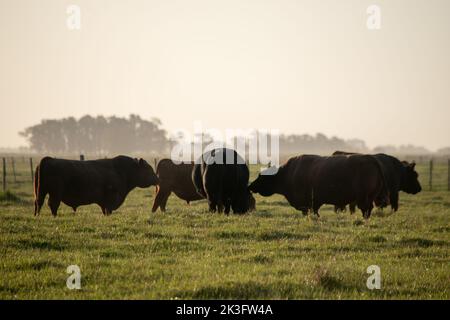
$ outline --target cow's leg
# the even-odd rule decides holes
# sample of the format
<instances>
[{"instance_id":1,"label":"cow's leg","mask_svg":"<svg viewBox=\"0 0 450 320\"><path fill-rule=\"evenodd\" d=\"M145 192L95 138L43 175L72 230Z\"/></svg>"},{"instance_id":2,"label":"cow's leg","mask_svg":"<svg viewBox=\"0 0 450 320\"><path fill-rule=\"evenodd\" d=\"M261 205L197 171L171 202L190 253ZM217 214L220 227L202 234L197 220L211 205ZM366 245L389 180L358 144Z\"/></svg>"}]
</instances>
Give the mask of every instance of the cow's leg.
<instances>
[{"instance_id":1,"label":"cow's leg","mask_svg":"<svg viewBox=\"0 0 450 320\"><path fill-rule=\"evenodd\" d=\"M372 211L374 206L373 207L373 202L369 204L368 205L366 212L366 219L370 218L371 214Z\"/></svg>"},{"instance_id":2,"label":"cow's leg","mask_svg":"<svg viewBox=\"0 0 450 320\"><path fill-rule=\"evenodd\" d=\"M228 199L225 203L225 206L224 213L228 215L230 212L231 205L231 201L229 200Z\"/></svg>"},{"instance_id":3,"label":"cow's leg","mask_svg":"<svg viewBox=\"0 0 450 320\"><path fill-rule=\"evenodd\" d=\"M390 197L391 205L392 210L395 212L398 210L399 202L399 197L398 192L393 192Z\"/></svg>"},{"instance_id":4,"label":"cow's leg","mask_svg":"<svg viewBox=\"0 0 450 320\"><path fill-rule=\"evenodd\" d=\"M370 217L373 206L374 199L368 199L370 198L366 196L358 200L357 204L361 211L363 215L363 218L367 219Z\"/></svg>"},{"instance_id":5,"label":"cow's leg","mask_svg":"<svg viewBox=\"0 0 450 320\"><path fill-rule=\"evenodd\" d=\"M35 203L35 210L34 214L35 216L39 215L42 207L45 201L46 193L42 191L41 191L39 195L36 196Z\"/></svg>"},{"instance_id":6,"label":"cow's leg","mask_svg":"<svg viewBox=\"0 0 450 320\"><path fill-rule=\"evenodd\" d=\"M40 214L40 211L44 203L45 199L45 197L41 198L39 198L35 200L35 210L34 215L36 216Z\"/></svg>"},{"instance_id":7,"label":"cow's leg","mask_svg":"<svg viewBox=\"0 0 450 320\"><path fill-rule=\"evenodd\" d=\"M218 211L220 214L223 210L223 205L219 192L211 192L207 194L208 203L209 203L210 212L214 212Z\"/></svg>"},{"instance_id":8,"label":"cow's leg","mask_svg":"<svg viewBox=\"0 0 450 320\"><path fill-rule=\"evenodd\" d=\"M60 206L61 198L58 193L54 193L56 194L50 194L48 202L48 204L51 210L53 216L56 217L59 206Z\"/></svg>"},{"instance_id":9,"label":"cow's leg","mask_svg":"<svg viewBox=\"0 0 450 320\"><path fill-rule=\"evenodd\" d=\"M356 203L354 202L350 204L349 207L350 213L353 214L356 212Z\"/></svg>"},{"instance_id":10,"label":"cow's leg","mask_svg":"<svg viewBox=\"0 0 450 320\"><path fill-rule=\"evenodd\" d=\"M160 207L162 212L166 212L166 205L169 197L171 193L169 190L167 193L165 193L161 203L161 206Z\"/></svg>"},{"instance_id":11,"label":"cow's leg","mask_svg":"<svg viewBox=\"0 0 450 320\"><path fill-rule=\"evenodd\" d=\"M169 195L170 197L171 191L164 187L157 187L156 195L155 198L152 210L152 212L156 212L159 206L162 212L166 212L166 206Z\"/></svg>"},{"instance_id":12,"label":"cow's leg","mask_svg":"<svg viewBox=\"0 0 450 320\"><path fill-rule=\"evenodd\" d=\"M224 195L222 190L220 188L217 193L215 195L215 201L217 205L217 209L218 213L223 213L224 209Z\"/></svg>"},{"instance_id":13,"label":"cow's leg","mask_svg":"<svg viewBox=\"0 0 450 320\"><path fill-rule=\"evenodd\" d=\"M160 191L160 187L158 184L156 187L156 192L154 201L151 211L152 213L156 211L157 210L159 206L159 202L160 202L158 198Z\"/></svg>"},{"instance_id":14,"label":"cow's leg","mask_svg":"<svg viewBox=\"0 0 450 320\"><path fill-rule=\"evenodd\" d=\"M209 212L214 213L216 212L217 205L216 204L214 201L208 200L209 208Z\"/></svg>"},{"instance_id":15,"label":"cow's leg","mask_svg":"<svg viewBox=\"0 0 450 320\"><path fill-rule=\"evenodd\" d=\"M319 210L321 206L321 204L319 204L315 203L314 205L313 203L313 211L316 216L317 214L317 217L320 217Z\"/></svg>"},{"instance_id":16,"label":"cow's leg","mask_svg":"<svg viewBox=\"0 0 450 320\"><path fill-rule=\"evenodd\" d=\"M218 213L222 213L224 210L224 203L223 205L222 201L220 201L217 206L218 208Z\"/></svg>"},{"instance_id":17,"label":"cow's leg","mask_svg":"<svg viewBox=\"0 0 450 320\"><path fill-rule=\"evenodd\" d=\"M103 214L104 215L106 216L111 214L113 210L105 206L100 206Z\"/></svg>"},{"instance_id":18,"label":"cow's leg","mask_svg":"<svg viewBox=\"0 0 450 320\"><path fill-rule=\"evenodd\" d=\"M344 213L346 210L346 205L335 205L334 208L335 213Z\"/></svg>"}]
</instances>

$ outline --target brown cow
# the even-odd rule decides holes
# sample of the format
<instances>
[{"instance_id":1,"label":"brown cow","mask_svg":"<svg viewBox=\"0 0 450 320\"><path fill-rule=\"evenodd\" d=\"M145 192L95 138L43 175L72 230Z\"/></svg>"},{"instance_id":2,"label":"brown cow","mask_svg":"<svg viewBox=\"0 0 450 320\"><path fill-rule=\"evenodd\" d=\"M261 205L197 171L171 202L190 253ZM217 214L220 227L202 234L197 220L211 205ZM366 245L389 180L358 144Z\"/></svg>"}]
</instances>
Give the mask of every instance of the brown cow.
<instances>
[{"instance_id":1,"label":"brown cow","mask_svg":"<svg viewBox=\"0 0 450 320\"><path fill-rule=\"evenodd\" d=\"M104 215L109 215L121 205L130 191L137 187L145 188L158 184L158 179L150 165L143 159L135 159L125 156L118 156L111 159L104 159L88 161L82 161L59 159L44 157L36 169L34 182L35 204L35 215L39 214L47 194L49 194L48 204L54 217L56 216L61 202L71 207L75 212L78 206L92 204L99 204Z\"/></svg>"},{"instance_id":2,"label":"brown cow","mask_svg":"<svg viewBox=\"0 0 450 320\"><path fill-rule=\"evenodd\" d=\"M152 211L153 212L157 211L159 207L163 213L166 211L166 207L167 201L171 193L174 192L176 196L187 202L188 204L192 201L204 199L204 197L198 194L191 178L192 170L194 166L194 162L177 164L169 159L162 159L157 166L156 173L160 182L156 187L156 195L153 206Z\"/></svg>"},{"instance_id":3,"label":"brown cow","mask_svg":"<svg viewBox=\"0 0 450 320\"><path fill-rule=\"evenodd\" d=\"M369 218L373 207L373 203L376 197L382 195L387 199L388 193L384 177L379 163L372 156L360 155L324 157L313 155L304 155L289 159L287 163L282 166L277 170L270 168L265 172L261 173L258 177L249 187L250 191L259 193L263 196L269 196L276 193L284 195L291 205L305 214L312 208L315 214L319 215L319 208L324 204L331 204L341 207L355 201L363 214L363 218Z\"/></svg>"}]
</instances>

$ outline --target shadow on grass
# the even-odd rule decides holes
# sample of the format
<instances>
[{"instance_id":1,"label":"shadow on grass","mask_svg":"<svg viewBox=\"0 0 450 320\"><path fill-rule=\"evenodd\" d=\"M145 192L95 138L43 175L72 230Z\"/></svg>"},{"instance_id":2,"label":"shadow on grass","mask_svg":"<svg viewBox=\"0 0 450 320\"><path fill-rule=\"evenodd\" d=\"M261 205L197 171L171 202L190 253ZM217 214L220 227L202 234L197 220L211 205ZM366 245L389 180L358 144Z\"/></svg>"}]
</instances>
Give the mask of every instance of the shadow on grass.
<instances>
[{"instance_id":1,"label":"shadow on grass","mask_svg":"<svg viewBox=\"0 0 450 320\"><path fill-rule=\"evenodd\" d=\"M354 291L359 289L342 283L339 279L329 275L323 275L318 281L315 287L309 285L287 282L278 281L270 283L260 283L252 281L237 283L228 283L217 285L213 285L203 286L196 290L180 291L174 292L176 297L191 299L297 299L301 298L312 299L321 291Z\"/></svg>"},{"instance_id":2,"label":"shadow on grass","mask_svg":"<svg viewBox=\"0 0 450 320\"><path fill-rule=\"evenodd\" d=\"M16 194L11 192L12 191L7 191L5 192L0 192L0 204L3 205L9 205L16 204L29 205L33 202L32 201L23 199Z\"/></svg>"},{"instance_id":3,"label":"shadow on grass","mask_svg":"<svg viewBox=\"0 0 450 320\"><path fill-rule=\"evenodd\" d=\"M258 254L254 256L249 258L248 261L248 262L252 263L265 264L269 264L274 262L274 259L271 257L262 254Z\"/></svg>"},{"instance_id":4,"label":"shadow on grass","mask_svg":"<svg viewBox=\"0 0 450 320\"><path fill-rule=\"evenodd\" d=\"M61 240L55 241L54 242L42 240L26 239L22 239L17 241L9 243L7 246L11 248L20 249L24 250L25 249L35 249L52 251L53 250L58 251L62 251L68 249L69 249L70 245L66 242L62 242Z\"/></svg>"},{"instance_id":5,"label":"shadow on grass","mask_svg":"<svg viewBox=\"0 0 450 320\"><path fill-rule=\"evenodd\" d=\"M257 238L259 240L265 241L284 240L307 240L312 236L309 234L297 234L288 232L278 231L269 231L261 233L260 233Z\"/></svg>"},{"instance_id":6,"label":"shadow on grass","mask_svg":"<svg viewBox=\"0 0 450 320\"><path fill-rule=\"evenodd\" d=\"M441 240L432 240L424 238L404 238L399 241L398 241L401 245L409 247L413 247L415 246L419 247L426 248L433 246L448 246L448 242Z\"/></svg>"},{"instance_id":7,"label":"shadow on grass","mask_svg":"<svg viewBox=\"0 0 450 320\"><path fill-rule=\"evenodd\" d=\"M62 264L54 261L48 260L41 260L37 261L31 261L23 262L15 266L15 271L22 270L34 270L38 271L43 270L49 268L59 268L63 269L65 266Z\"/></svg>"},{"instance_id":8,"label":"shadow on grass","mask_svg":"<svg viewBox=\"0 0 450 320\"><path fill-rule=\"evenodd\" d=\"M183 298L202 299L266 299L276 297L289 299L298 296L298 292L306 291L304 287L297 284L287 283L281 283L263 284L251 281L250 282L236 283L227 283L219 285L213 285L200 287L198 290L180 291L176 292L175 296Z\"/></svg>"},{"instance_id":9,"label":"shadow on grass","mask_svg":"<svg viewBox=\"0 0 450 320\"><path fill-rule=\"evenodd\" d=\"M214 234L215 238L222 239L249 239L254 237L254 235L248 232L244 231L219 231L221 232L217 232Z\"/></svg>"},{"instance_id":10,"label":"shadow on grass","mask_svg":"<svg viewBox=\"0 0 450 320\"><path fill-rule=\"evenodd\" d=\"M367 239L371 242L380 243L386 242L387 240L384 236L380 235L376 235L376 236L369 237L369 239Z\"/></svg>"}]
</instances>

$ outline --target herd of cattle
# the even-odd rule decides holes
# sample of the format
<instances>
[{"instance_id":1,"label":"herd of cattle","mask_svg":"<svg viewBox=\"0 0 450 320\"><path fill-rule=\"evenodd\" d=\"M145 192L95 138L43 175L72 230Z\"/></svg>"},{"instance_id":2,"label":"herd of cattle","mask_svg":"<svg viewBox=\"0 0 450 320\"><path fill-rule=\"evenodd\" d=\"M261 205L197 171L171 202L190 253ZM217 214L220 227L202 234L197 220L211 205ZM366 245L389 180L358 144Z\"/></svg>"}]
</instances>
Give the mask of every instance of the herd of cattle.
<instances>
[{"instance_id":1,"label":"herd of cattle","mask_svg":"<svg viewBox=\"0 0 450 320\"><path fill-rule=\"evenodd\" d=\"M260 173L256 179L249 185L249 169L243 158L234 150L223 148L206 152L197 162L176 164L169 159L164 159L159 162L155 173L150 165L144 160L121 156L113 158L88 161L80 161L59 159L44 157L36 169L34 183L35 205L35 215L39 214L47 195L49 195L48 204L54 217L56 216L61 201L75 210L81 205L96 204L100 206L103 214L108 215L121 206L129 192L137 187L144 188L155 186L157 191L152 210L154 212L160 208L164 213L169 196L172 192L186 202L207 199L210 212L244 213L255 209L255 200L252 194L257 193L265 197L275 194L282 194L292 206L306 215L311 209L318 216L320 207L325 204L335 205L335 211L344 210L348 204L353 214L357 205L365 218L369 218L375 205L382 208L390 205L393 211L397 211L400 190L414 195L422 190L420 185L414 163L402 162L396 158L385 154L370 155L349 153L337 151L332 156L304 155L291 158L279 168L271 167Z\"/></svg>"}]
</instances>

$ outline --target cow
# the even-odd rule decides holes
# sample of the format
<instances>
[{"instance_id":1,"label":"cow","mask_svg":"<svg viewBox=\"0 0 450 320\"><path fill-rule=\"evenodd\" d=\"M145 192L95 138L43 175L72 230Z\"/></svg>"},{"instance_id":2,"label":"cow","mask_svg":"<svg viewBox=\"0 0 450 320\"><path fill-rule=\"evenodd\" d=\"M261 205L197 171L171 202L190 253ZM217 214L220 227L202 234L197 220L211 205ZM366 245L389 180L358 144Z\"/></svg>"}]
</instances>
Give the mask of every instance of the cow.
<instances>
[{"instance_id":1,"label":"cow","mask_svg":"<svg viewBox=\"0 0 450 320\"><path fill-rule=\"evenodd\" d=\"M419 193L422 189L419 181L418 180L418 174L415 170L415 162L410 163L405 161L401 161L394 157L383 153L379 153L372 155L381 165L386 181L389 193L389 201L392 211L397 212L399 205L399 192L402 191L412 195ZM332 154L335 155L349 155L356 154L342 151L337 151ZM375 199L375 205L382 208L387 205ZM354 213L355 209L354 204L350 204L350 212ZM335 210L340 209L344 208L335 208Z\"/></svg>"},{"instance_id":2,"label":"cow","mask_svg":"<svg viewBox=\"0 0 450 320\"><path fill-rule=\"evenodd\" d=\"M387 201L387 186L380 166L377 160L371 156L361 155L323 157L316 155L302 155L289 159L285 164L278 168L271 167L260 173L256 180L250 184L249 190L267 197L276 193L285 196L289 204L306 215L311 208L318 217L320 207L324 204L336 205L340 207L355 201L361 210L364 218L369 219L375 198L384 195L384 200Z\"/></svg>"},{"instance_id":3,"label":"cow","mask_svg":"<svg viewBox=\"0 0 450 320\"><path fill-rule=\"evenodd\" d=\"M200 159L195 164L192 173L192 180L198 193L208 200L209 208L210 212L224 212L229 215L230 207L234 213L240 214L245 213L254 207L254 199L248 189L249 173L249 169L243 158L234 150L223 148L218 148L204 153Z\"/></svg>"},{"instance_id":4,"label":"cow","mask_svg":"<svg viewBox=\"0 0 450 320\"><path fill-rule=\"evenodd\" d=\"M118 156L111 159L105 159L86 161L69 160L44 157L36 168L34 183L35 207L35 216L39 214L48 193L49 197L48 204L51 210L52 215L56 217L61 202L71 207L75 212L79 206L93 204L99 205L104 215L108 215L121 206L129 192L137 187L144 188L156 185L159 181L151 166L144 159L135 159L125 156Z\"/></svg>"},{"instance_id":5,"label":"cow","mask_svg":"<svg viewBox=\"0 0 450 320\"><path fill-rule=\"evenodd\" d=\"M189 204L192 201L204 199L204 196L198 193L194 185L191 177L194 166L194 162L184 163L180 163L178 164L169 159L162 159L157 166L156 173L159 179L159 183L156 187L156 195L152 209L152 213L156 211L160 208L162 212L166 211L167 200L172 192L177 196Z\"/></svg>"}]
</instances>

